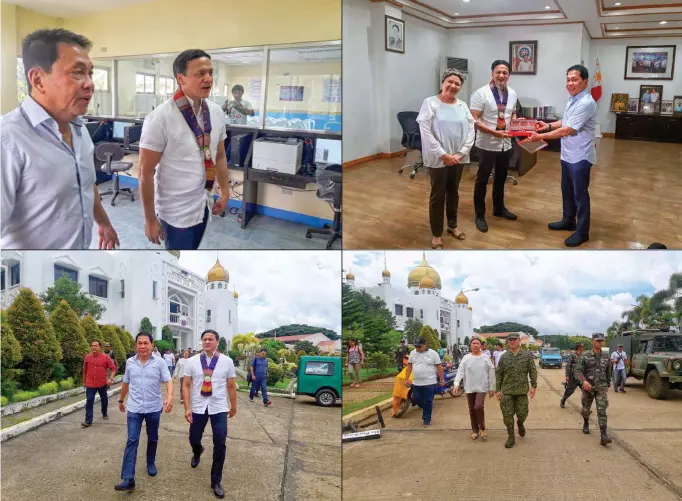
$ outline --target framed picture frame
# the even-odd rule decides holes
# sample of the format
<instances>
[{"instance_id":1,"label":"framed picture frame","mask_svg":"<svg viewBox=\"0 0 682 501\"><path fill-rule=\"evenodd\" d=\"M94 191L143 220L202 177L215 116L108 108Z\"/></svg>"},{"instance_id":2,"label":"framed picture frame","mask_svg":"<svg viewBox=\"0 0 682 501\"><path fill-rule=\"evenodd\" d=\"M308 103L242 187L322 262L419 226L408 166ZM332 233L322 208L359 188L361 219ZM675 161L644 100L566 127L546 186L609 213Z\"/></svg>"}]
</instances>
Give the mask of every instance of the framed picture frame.
<instances>
[{"instance_id":1,"label":"framed picture frame","mask_svg":"<svg viewBox=\"0 0 682 501\"><path fill-rule=\"evenodd\" d=\"M665 46L627 46L626 50L624 79L628 80L673 80L676 50L676 45L671 45Z\"/></svg>"},{"instance_id":2,"label":"framed picture frame","mask_svg":"<svg viewBox=\"0 0 682 501\"><path fill-rule=\"evenodd\" d=\"M385 18L385 50L388 51L404 54L405 52L405 21L386 15Z\"/></svg>"},{"instance_id":3,"label":"framed picture frame","mask_svg":"<svg viewBox=\"0 0 682 501\"><path fill-rule=\"evenodd\" d=\"M639 111L639 99L634 98L630 98L628 101L628 113L638 113Z\"/></svg>"},{"instance_id":4,"label":"framed picture frame","mask_svg":"<svg viewBox=\"0 0 682 501\"><path fill-rule=\"evenodd\" d=\"M661 102L661 115L672 115L673 113L673 101L669 100L666 100Z\"/></svg>"},{"instance_id":5,"label":"framed picture frame","mask_svg":"<svg viewBox=\"0 0 682 501\"><path fill-rule=\"evenodd\" d=\"M678 95L679 96L674 96L673 101L673 115L676 116L682 116L682 96Z\"/></svg>"},{"instance_id":6,"label":"framed picture frame","mask_svg":"<svg viewBox=\"0 0 682 501\"><path fill-rule=\"evenodd\" d=\"M511 66L511 73L517 75L537 75L537 61L538 40L532 41L509 41L509 59Z\"/></svg>"},{"instance_id":7,"label":"framed picture frame","mask_svg":"<svg viewBox=\"0 0 682 501\"><path fill-rule=\"evenodd\" d=\"M618 113L623 112L627 112L629 103L629 94L617 93L612 93L611 102L611 107L610 111Z\"/></svg>"},{"instance_id":8,"label":"framed picture frame","mask_svg":"<svg viewBox=\"0 0 682 501\"><path fill-rule=\"evenodd\" d=\"M663 93L663 85L640 85L640 102L642 109L642 113L650 114L651 113L659 114L661 109L661 104ZM653 109L653 112L648 110Z\"/></svg>"}]
</instances>

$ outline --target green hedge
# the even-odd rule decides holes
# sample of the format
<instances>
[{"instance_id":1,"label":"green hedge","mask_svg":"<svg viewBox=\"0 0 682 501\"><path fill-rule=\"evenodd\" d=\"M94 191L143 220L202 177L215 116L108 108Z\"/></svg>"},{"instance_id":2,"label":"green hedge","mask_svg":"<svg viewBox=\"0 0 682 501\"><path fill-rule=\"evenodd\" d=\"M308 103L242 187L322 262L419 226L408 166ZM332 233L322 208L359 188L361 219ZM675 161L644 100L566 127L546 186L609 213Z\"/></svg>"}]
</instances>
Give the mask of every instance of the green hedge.
<instances>
[{"instance_id":1,"label":"green hedge","mask_svg":"<svg viewBox=\"0 0 682 501\"><path fill-rule=\"evenodd\" d=\"M42 395L37 391L20 391L16 393L12 397L13 402L18 402L30 400L38 397Z\"/></svg>"},{"instance_id":2,"label":"green hedge","mask_svg":"<svg viewBox=\"0 0 682 501\"><path fill-rule=\"evenodd\" d=\"M38 393L43 396L54 394L59 391L59 384L54 381L42 384L38 388Z\"/></svg>"},{"instance_id":3,"label":"green hedge","mask_svg":"<svg viewBox=\"0 0 682 501\"><path fill-rule=\"evenodd\" d=\"M59 386L61 391L65 391L70 390L74 388L74 382L73 378L69 378L59 382Z\"/></svg>"},{"instance_id":4,"label":"green hedge","mask_svg":"<svg viewBox=\"0 0 682 501\"><path fill-rule=\"evenodd\" d=\"M4 396L0 397L0 406L3 407L7 406L9 404L9 400L5 397Z\"/></svg>"}]
</instances>

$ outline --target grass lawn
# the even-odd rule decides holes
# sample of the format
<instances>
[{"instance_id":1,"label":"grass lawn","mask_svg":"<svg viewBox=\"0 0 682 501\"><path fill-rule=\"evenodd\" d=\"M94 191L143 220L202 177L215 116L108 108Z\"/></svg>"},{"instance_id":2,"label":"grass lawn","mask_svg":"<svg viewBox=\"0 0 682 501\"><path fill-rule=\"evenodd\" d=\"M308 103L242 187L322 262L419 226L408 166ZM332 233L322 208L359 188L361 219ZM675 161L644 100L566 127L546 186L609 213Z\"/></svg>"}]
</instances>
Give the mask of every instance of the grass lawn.
<instances>
[{"instance_id":1,"label":"grass lawn","mask_svg":"<svg viewBox=\"0 0 682 501\"><path fill-rule=\"evenodd\" d=\"M366 400L354 402L349 404L343 404L343 416L351 413L376 404L387 399L392 397L392 392L387 392L375 396Z\"/></svg>"},{"instance_id":2,"label":"grass lawn","mask_svg":"<svg viewBox=\"0 0 682 501\"><path fill-rule=\"evenodd\" d=\"M284 379L276 383L274 387L280 389L286 389L290 383L291 380L290 379L285 377Z\"/></svg>"},{"instance_id":3,"label":"grass lawn","mask_svg":"<svg viewBox=\"0 0 682 501\"><path fill-rule=\"evenodd\" d=\"M361 381L367 381L370 376L388 377L392 376L396 376L398 373L397 368L392 368L382 371L378 369L373 368L369 369L363 368L360 371L360 375ZM352 379L350 375L347 371L344 371L343 376L342 385L351 384Z\"/></svg>"}]
</instances>

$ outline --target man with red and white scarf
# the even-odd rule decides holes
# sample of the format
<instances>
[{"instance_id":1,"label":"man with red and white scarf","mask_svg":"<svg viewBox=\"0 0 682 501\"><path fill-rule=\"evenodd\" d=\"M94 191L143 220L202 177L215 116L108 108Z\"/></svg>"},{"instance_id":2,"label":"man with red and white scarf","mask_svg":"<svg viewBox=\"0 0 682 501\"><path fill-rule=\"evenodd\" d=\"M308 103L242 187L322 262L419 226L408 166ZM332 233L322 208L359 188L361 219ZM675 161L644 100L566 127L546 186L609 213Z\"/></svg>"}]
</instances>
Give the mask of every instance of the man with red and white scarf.
<instances>
[{"instance_id":1,"label":"man with red and white scarf","mask_svg":"<svg viewBox=\"0 0 682 501\"><path fill-rule=\"evenodd\" d=\"M485 218L485 201L489 177L494 168L493 199L493 216L515 221L517 217L504 206L504 190L512 148L512 137L509 133L511 119L515 117L515 111L517 104L517 93L507 85L510 74L510 64L503 60L496 60L492 65L492 80L472 94L469 107L476 122L477 134L475 144L479 150L479 167L474 189L475 223L478 231L487 232L488 228Z\"/></svg>"}]
</instances>

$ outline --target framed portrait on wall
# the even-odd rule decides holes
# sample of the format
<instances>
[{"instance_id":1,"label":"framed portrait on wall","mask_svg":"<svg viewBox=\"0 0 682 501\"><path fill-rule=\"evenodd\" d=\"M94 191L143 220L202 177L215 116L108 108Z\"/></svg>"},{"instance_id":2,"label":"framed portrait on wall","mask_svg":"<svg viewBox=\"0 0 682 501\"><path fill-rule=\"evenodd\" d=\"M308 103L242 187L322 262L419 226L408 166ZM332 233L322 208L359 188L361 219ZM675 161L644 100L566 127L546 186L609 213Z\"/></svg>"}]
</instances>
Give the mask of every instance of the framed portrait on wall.
<instances>
[{"instance_id":1,"label":"framed portrait on wall","mask_svg":"<svg viewBox=\"0 0 682 501\"><path fill-rule=\"evenodd\" d=\"M673 101L673 115L680 116L682 116L682 96L674 96Z\"/></svg>"},{"instance_id":2,"label":"framed portrait on wall","mask_svg":"<svg viewBox=\"0 0 682 501\"><path fill-rule=\"evenodd\" d=\"M629 100L629 95L621 93L613 93L611 99L611 112L626 112L628 108Z\"/></svg>"},{"instance_id":3,"label":"framed portrait on wall","mask_svg":"<svg viewBox=\"0 0 682 501\"><path fill-rule=\"evenodd\" d=\"M640 101L642 108L642 112L647 114L652 113L659 114L661 110L661 105L663 94L663 85L640 85Z\"/></svg>"},{"instance_id":4,"label":"framed portrait on wall","mask_svg":"<svg viewBox=\"0 0 682 501\"><path fill-rule=\"evenodd\" d=\"M536 75L537 71L537 56L538 42L537 41L511 41L509 44L509 60L512 67L511 73L519 75Z\"/></svg>"},{"instance_id":5,"label":"framed portrait on wall","mask_svg":"<svg viewBox=\"0 0 682 501\"><path fill-rule=\"evenodd\" d=\"M639 99L634 98L632 98L628 100L628 113L638 113L639 109Z\"/></svg>"},{"instance_id":6,"label":"framed portrait on wall","mask_svg":"<svg viewBox=\"0 0 682 501\"><path fill-rule=\"evenodd\" d=\"M405 21L386 15L385 18L385 50L405 54Z\"/></svg>"},{"instance_id":7,"label":"framed portrait on wall","mask_svg":"<svg viewBox=\"0 0 682 501\"><path fill-rule=\"evenodd\" d=\"M676 45L668 46L626 46L625 74L624 79L655 80L672 80L674 75Z\"/></svg>"}]
</instances>

